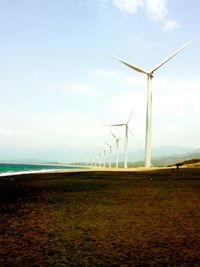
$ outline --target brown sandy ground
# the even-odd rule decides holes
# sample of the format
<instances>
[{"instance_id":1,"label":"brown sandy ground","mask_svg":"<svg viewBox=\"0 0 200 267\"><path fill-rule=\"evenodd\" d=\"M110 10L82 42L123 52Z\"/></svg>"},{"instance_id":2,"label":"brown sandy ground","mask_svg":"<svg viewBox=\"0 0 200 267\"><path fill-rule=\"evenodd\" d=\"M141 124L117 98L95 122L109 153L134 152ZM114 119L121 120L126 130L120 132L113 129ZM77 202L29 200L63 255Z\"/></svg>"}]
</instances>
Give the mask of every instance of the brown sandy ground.
<instances>
[{"instance_id":1,"label":"brown sandy ground","mask_svg":"<svg viewBox=\"0 0 200 267\"><path fill-rule=\"evenodd\" d=\"M200 266L200 214L199 210L200 204L200 169L181 169L175 172L169 169L140 172L82 172L35 174L0 178L0 266L15 266L19 267L40 266L145 266L182 266L187 267Z\"/></svg>"}]
</instances>

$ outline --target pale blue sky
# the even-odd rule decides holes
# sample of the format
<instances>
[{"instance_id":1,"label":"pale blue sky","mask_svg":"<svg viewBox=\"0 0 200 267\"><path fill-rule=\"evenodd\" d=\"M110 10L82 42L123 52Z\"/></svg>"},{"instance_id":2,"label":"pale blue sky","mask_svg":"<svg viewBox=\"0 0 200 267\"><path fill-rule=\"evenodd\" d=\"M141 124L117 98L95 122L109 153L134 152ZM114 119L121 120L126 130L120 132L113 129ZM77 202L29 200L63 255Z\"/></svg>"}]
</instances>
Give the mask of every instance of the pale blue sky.
<instances>
[{"instance_id":1,"label":"pale blue sky","mask_svg":"<svg viewBox=\"0 0 200 267\"><path fill-rule=\"evenodd\" d=\"M130 137L130 150L133 151L144 147L145 118L146 104L146 77L127 68L111 58L109 52L136 65L149 69L155 65L191 39L195 39L193 43L182 52L156 72L153 82L153 148L162 146L175 145L195 148L200 147L200 129L199 125L200 109L199 103L200 97L199 27L200 23L199 13L200 7L199 1L163 0L50 0L9 0L0 2L0 32L1 36L0 51L1 64L0 69L1 76L0 91L1 106L0 119L0 141L1 159L16 158L36 158L61 160L70 159L72 155L85 155L89 157L91 153L97 153L103 145L105 140L113 142L112 138L102 124L122 122L126 121L133 106L135 110L130 125L135 134L136 138ZM117 135L123 136L123 130L113 129Z\"/></svg>"}]
</instances>

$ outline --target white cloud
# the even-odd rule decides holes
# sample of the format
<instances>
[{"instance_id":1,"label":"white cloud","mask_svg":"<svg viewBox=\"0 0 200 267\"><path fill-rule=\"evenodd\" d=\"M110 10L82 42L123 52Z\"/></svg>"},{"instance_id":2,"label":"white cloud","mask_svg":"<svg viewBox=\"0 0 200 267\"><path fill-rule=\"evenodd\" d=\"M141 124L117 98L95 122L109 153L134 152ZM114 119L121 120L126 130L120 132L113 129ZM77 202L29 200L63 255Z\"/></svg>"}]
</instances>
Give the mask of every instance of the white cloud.
<instances>
[{"instance_id":1,"label":"white cloud","mask_svg":"<svg viewBox=\"0 0 200 267\"><path fill-rule=\"evenodd\" d=\"M138 11L139 5L140 7L143 3L143 0L113 0L113 4L117 7L122 11L126 13L133 14L131 13L136 13Z\"/></svg>"},{"instance_id":2,"label":"white cloud","mask_svg":"<svg viewBox=\"0 0 200 267\"><path fill-rule=\"evenodd\" d=\"M95 89L97 88L91 87L93 86L77 83L73 84L72 83L69 87L69 90L73 92L77 93L81 95L92 97L97 97L99 94L97 90Z\"/></svg>"},{"instance_id":3,"label":"white cloud","mask_svg":"<svg viewBox=\"0 0 200 267\"><path fill-rule=\"evenodd\" d=\"M180 23L176 22L178 21L172 20L166 20L163 25L162 29L165 31L172 31L173 30L181 27Z\"/></svg>"},{"instance_id":4,"label":"white cloud","mask_svg":"<svg viewBox=\"0 0 200 267\"><path fill-rule=\"evenodd\" d=\"M154 21L159 21L163 23L163 30L170 31L172 30L180 27L180 23L174 20L167 19L168 12L167 5L167 0L112 0L114 6L121 10L123 12L129 14L135 14L138 12L139 8L143 8L146 12L148 16L148 18Z\"/></svg>"},{"instance_id":5,"label":"white cloud","mask_svg":"<svg viewBox=\"0 0 200 267\"><path fill-rule=\"evenodd\" d=\"M145 0L145 7L149 16L152 20L159 21L163 21L165 18L168 12L167 7L167 1L165 0Z\"/></svg>"}]
</instances>

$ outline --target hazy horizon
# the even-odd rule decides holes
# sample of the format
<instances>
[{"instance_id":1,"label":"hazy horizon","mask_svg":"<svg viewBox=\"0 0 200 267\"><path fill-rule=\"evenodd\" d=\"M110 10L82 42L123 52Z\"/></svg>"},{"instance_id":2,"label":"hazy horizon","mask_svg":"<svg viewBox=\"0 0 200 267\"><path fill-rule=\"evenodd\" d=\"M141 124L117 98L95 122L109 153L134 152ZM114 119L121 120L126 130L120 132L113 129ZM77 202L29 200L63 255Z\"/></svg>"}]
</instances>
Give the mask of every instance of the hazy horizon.
<instances>
[{"instance_id":1,"label":"hazy horizon","mask_svg":"<svg viewBox=\"0 0 200 267\"><path fill-rule=\"evenodd\" d=\"M90 163L94 161L94 157L89 153L83 149L81 150L79 149L75 151L73 148L71 151L66 151L64 155L62 150L41 151L37 151L33 152L28 150L23 152L24 153L19 153L19 148L15 154L9 154L9 151L5 150L4 156L0 156L0 161L1 163L5 162L28 163L28 162L33 163L40 163L57 162L61 163L84 162L90 162ZM200 148L185 147L175 146L166 146L162 147L157 147L152 149L152 160L159 159L166 157L175 156L182 156L193 153L197 151L200 155ZM144 148L134 150L130 150L128 154L128 163L132 163L144 161ZM119 161L122 162L124 161L124 154L123 147L120 147L119 157ZM114 164L116 161L116 156L115 152L117 152L113 146L111 159ZM107 150L105 158L107 164L109 160L109 153ZM100 162L99 161L99 157L96 157L96 163ZM101 161L103 162L103 155L102 153Z\"/></svg>"}]
</instances>

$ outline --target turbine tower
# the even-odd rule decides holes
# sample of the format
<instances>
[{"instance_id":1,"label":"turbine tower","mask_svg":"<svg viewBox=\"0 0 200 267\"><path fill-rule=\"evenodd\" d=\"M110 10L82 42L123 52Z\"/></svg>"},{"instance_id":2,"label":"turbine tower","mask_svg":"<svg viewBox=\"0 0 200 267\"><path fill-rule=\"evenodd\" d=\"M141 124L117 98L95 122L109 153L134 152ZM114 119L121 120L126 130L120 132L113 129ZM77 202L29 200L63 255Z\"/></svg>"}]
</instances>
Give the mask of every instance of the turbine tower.
<instances>
[{"instance_id":1,"label":"turbine tower","mask_svg":"<svg viewBox=\"0 0 200 267\"><path fill-rule=\"evenodd\" d=\"M93 154L93 165L95 168L97 164L96 161L96 156L97 155Z\"/></svg>"},{"instance_id":2,"label":"turbine tower","mask_svg":"<svg viewBox=\"0 0 200 267\"><path fill-rule=\"evenodd\" d=\"M103 166L105 169L105 163L106 149L102 147L101 148L103 151Z\"/></svg>"},{"instance_id":3,"label":"turbine tower","mask_svg":"<svg viewBox=\"0 0 200 267\"><path fill-rule=\"evenodd\" d=\"M129 130L131 133L131 131L128 125L131 118L134 110L132 110L132 111L127 122L125 123L118 124L106 125L107 126L113 126L111 127L119 126L117 127L125 126L125 149L124 164L124 168L127 168L128 156L128 134Z\"/></svg>"},{"instance_id":4,"label":"turbine tower","mask_svg":"<svg viewBox=\"0 0 200 267\"><path fill-rule=\"evenodd\" d=\"M118 138L112 133L114 132L110 132L113 137L116 141L116 168L120 167L117 165L119 165L118 162L118 155L119 141L123 138Z\"/></svg>"},{"instance_id":5,"label":"turbine tower","mask_svg":"<svg viewBox=\"0 0 200 267\"><path fill-rule=\"evenodd\" d=\"M101 153L98 153L97 156L99 158L98 165L100 168L102 164Z\"/></svg>"},{"instance_id":6,"label":"turbine tower","mask_svg":"<svg viewBox=\"0 0 200 267\"><path fill-rule=\"evenodd\" d=\"M117 57L113 56L112 57L132 69L136 71L147 75L147 100L146 119L146 129L145 148L145 167L150 167L151 165L151 142L152 122L152 80L154 72L157 70L175 56L180 52L192 42L192 39L191 41L187 43L161 62L152 69L149 71L146 70L131 64Z\"/></svg>"},{"instance_id":7,"label":"turbine tower","mask_svg":"<svg viewBox=\"0 0 200 267\"><path fill-rule=\"evenodd\" d=\"M108 144L110 143L105 142L105 143L109 148L109 168L111 168L111 159L112 149L112 145Z\"/></svg>"}]
</instances>

